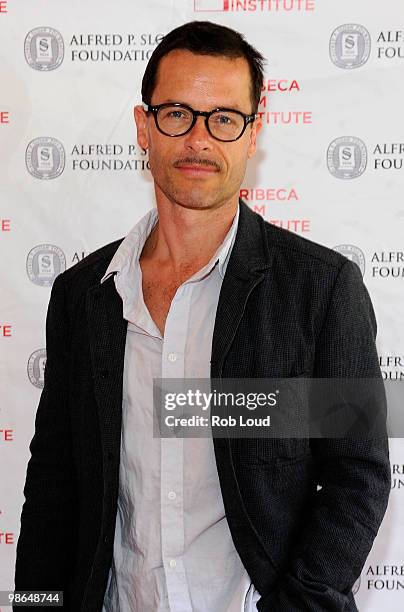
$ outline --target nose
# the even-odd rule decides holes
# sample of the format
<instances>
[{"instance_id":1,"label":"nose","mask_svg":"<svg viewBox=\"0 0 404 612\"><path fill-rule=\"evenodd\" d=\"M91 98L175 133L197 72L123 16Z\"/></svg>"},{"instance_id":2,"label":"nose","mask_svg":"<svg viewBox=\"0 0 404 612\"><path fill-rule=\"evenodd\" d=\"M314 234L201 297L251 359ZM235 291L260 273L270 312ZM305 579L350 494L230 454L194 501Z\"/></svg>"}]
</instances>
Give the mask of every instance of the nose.
<instances>
[{"instance_id":1,"label":"nose","mask_svg":"<svg viewBox=\"0 0 404 612\"><path fill-rule=\"evenodd\" d=\"M212 148L212 138L209 133L206 126L205 121L205 117L201 116L197 116L195 124L193 127L185 136L185 146L186 148L194 151L209 150Z\"/></svg>"}]
</instances>

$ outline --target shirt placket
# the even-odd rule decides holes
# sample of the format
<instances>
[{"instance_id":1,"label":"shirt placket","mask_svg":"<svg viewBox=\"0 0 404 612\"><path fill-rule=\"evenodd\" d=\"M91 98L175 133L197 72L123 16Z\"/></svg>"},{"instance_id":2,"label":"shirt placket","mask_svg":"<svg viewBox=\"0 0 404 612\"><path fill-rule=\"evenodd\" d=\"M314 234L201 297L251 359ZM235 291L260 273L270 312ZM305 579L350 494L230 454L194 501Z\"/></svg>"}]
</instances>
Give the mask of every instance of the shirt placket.
<instances>
[{"instance_id":1,"label":"shirt placket","mask_svg":"<svg viewBox=\"0 0 404 612\"><path fill-rule=\"evenodd\" d=\"M162 556L166 579L168 597L171 610L177 612L192 612L192 606L186 576L184 564L184 490L183 475L184 471L183 438L161 438L161 532ZM162 355L162 378L184 378L185 366L185 348L192 293L192 284L183 284L178 289L171 303L165 326Z\"/></svg>"}]
</instances>

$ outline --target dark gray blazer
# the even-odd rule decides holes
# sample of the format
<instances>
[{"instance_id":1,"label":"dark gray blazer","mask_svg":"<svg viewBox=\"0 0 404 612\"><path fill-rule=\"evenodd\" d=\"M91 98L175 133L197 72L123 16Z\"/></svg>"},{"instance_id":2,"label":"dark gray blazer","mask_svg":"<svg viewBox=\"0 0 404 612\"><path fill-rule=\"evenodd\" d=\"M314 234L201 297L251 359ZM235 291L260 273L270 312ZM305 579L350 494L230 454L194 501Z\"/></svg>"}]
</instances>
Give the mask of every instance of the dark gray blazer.
<instances>
[{"instance_id":1,"label":"dark gray blazer","mask_svg":"<svg viewBox=\"0 0 404 612\"><path fill-rule=\"evenodd\" d=\"M44 386L36 416L34 436L30 445L31 457L28 464L15 571L15 589L64 590L64 611L101 612L112 557L118 491L123 367L127 323L122 317L122 302L111 277L101 285L100 280L121 241L116 241L98 250L56 278L53 285L47 315L47 357ZM322 439L214 439L216 462L227 518L236 549L256 588L262 596L258 603L259 612L356 611L351 589L362 569L385 512L390 489L390 475L387 437L372 440ZM358 267L338 253L266 222L240 201L239 226L219 298L212 343L211 378L289 377L304 374L311 377L381 377L375 345L376 323L372 306Z\"/></svg>"}]
</instances>

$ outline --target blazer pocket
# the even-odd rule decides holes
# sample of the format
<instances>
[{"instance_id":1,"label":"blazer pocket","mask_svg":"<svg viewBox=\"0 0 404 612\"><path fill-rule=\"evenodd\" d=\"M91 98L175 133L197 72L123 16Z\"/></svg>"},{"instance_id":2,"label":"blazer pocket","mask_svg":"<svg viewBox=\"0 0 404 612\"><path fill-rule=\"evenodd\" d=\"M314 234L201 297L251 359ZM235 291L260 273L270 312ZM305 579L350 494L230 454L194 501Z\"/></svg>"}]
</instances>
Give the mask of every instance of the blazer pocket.
<instances>
[{"instance_id":1,"label":"blazer pocket","mask_svg":"<svg viewBox=\"0 0 404 612\"><path fill-rule=\"evenodd\" d=\"M296 374L294 373L289 376L289 378L296 378L305 377L310 378L312 374L312 372L307 370L303 371Z\"/></svg>"},{"instance_id":2,"label":"blazer pocket","mask_svg":"<svg viewBox=\"0 0 404 612\"><path fill-rule=\"evenodd\" d=\"M276 466L286 464L292 464L297 460L310 456L310 447L308 439L290 438L236 438L231 439L232 457L235 464L245 466L254 465L260 467Z\"/></svg>"},{"instance_id":3,"label":"blazer pocket","mask_svg":"<svg viewBox=\"0 0 404 612\"><path fill-rule=\"evenodd\" d=\"M315 461L310 452L302 455L287 459L278 457L275 462L273 483L274 487L278 492L293 487L297 487L301 488L305 482L311 481L315 476Z\"/></svg>"}]
</instances>

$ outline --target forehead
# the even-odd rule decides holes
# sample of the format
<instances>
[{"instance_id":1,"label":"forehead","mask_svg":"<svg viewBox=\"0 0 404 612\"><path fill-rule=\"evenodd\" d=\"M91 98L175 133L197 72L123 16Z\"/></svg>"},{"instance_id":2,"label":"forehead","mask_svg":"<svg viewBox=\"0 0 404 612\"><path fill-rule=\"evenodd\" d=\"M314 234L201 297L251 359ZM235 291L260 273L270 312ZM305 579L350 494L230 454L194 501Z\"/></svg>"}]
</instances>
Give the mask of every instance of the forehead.
<instances>
[{"instance_id":1,"label":"forehead","mask_svg":"<svg viewBox=\"0 0 404 612\"><path fill-rule=\"evenodd\" d=\"M166 101L178 101L190 104L192 106L199 105L198 110L204 110L203 106L210 108L217 106L230 106L250 113L251 107L251 81L249 65L245 57L235 58L230 58L223 56L199 55L186 50L173 50L161 59L159 66L156 83L152 98L154 104L162 103Z\"/></svg>"}]
</instances>

